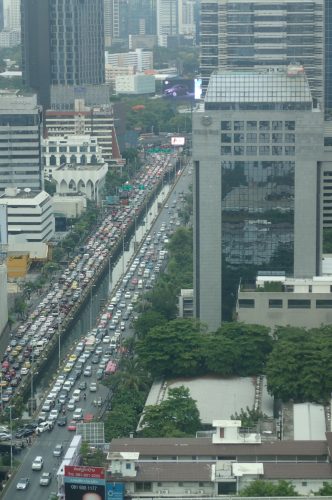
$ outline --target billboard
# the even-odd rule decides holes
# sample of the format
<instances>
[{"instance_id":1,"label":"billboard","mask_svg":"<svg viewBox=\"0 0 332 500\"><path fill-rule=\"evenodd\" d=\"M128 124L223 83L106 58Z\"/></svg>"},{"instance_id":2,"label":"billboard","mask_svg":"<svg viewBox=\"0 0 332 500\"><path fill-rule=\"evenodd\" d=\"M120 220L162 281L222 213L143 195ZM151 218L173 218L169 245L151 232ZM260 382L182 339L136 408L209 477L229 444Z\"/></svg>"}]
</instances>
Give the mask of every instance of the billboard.
<instances>
[{"instance_id":1,"label":"billboard","mask_svg":"<svg viewBox=\"0 0 332 500\"><path fill-rule=\"evenodd\" d=\"M106 488L106 500L123 500L124 498L124 484L122 483L118 483L112 482L114 483L107 483Z\"/></svg>"},{"instance_id":2,"label":"billboard","mask_svg":"<svg viewBox=\"0 0 332 500\"><path fill-rule=\"evenodd\" d=\"M76 482L72 482L68 483L65 479L65 500L105 500L105 485L97 485L81 483L79 479L76 479Z\"/></svg>"},{"instance_id":3,"label":"billboard","mask_svg":"<svg viewBox=\"0 0 332 500\"><path fill-rule=\"evenodd\" d=\"M0 245L7 245L8 243L8 231L7 212L7 205L1 204L0 205Z\"/></svg>"},{"instance_id":4,"label":"billboard","mask_svg":"<svg viewBox=\"0 0 332 500\"><path fill-rule=\"evenodd\" d=\"M174 146L184 146L185 142L185 137L171 137L171 145Z\"/></svg>"},{"instance_id":5,"label":"billboard","mask_svg":"<svg viewBox=\"0 0 332 500\"><path fill-rule=\"evenodd\" d=\"M167 98L178 99L195 99L195 83L194 79L165 79L163 82L163 87L162 91L163 97Z\"/></svg>"},{"instance_id":6,"label":"billboard","mask_svg":"<svg viewBox=\"0 0 332 500\"><path fill-rule=\"evenodd\" d=\"M103 467L81 466L65 466L64 476L65 488L65 496L66 500L105 500L105 471Z\"/></svg>"},{"instance_id":7,"label":"billboard","mask_svg":"<svg viewBox=\"0 0 332 500\"><path fill-rule=\"evenodd\" d=\"M202 98L202 79L200 78L196 78L194 82L194 97L197 101L198 100Z\"/></svg>"}]
</instances>

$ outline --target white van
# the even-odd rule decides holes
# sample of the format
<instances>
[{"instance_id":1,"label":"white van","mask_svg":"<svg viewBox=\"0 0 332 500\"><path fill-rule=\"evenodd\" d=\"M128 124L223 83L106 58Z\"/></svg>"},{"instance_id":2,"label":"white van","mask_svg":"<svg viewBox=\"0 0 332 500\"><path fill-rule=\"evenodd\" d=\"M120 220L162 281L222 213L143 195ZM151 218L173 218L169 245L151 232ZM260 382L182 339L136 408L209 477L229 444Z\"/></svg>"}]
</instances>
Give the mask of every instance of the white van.
<instances>
[{"instance_id":1,"label":"white van","mask_svg":"<svg viewBox=\"0 0 332 500\"><path fill-rule=\"evenodd\" d=\"M143 281L141 278L138 282L137 288L139 289L143 289Z\"/></svg>"}]
</instances>

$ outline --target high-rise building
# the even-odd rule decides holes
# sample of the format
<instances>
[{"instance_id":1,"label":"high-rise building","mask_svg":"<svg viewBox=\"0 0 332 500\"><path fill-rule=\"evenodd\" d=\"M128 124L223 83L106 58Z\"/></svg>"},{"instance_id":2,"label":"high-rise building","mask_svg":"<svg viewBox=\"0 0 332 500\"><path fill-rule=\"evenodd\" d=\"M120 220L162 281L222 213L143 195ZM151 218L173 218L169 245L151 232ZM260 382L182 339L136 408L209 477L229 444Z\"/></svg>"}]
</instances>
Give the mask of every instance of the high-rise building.
<instances>
[{"instance_id":1,"label":"high-rise building","mask_svg":"<svg viewBox=\"0 0 332 500\"><path fill-rule=\"evenodd\" d=\"M156 35L156 0L130 0L128 7L128 35Z\"/></svg>"},{"instance_id":2,"label":"high-rise building","mask_svg":"<svg viewBox=\"0 0 332 500\"><path fill-rule=\"evenodd\" d=\"M179 11L178 0L157 0L157 26L158 44L161 46L167 47L167 40L168 36L174 36L179 34Z\"/></svg>"},{"instance_id":3,"label":"high-rise building","mask_svg":"<svg viewBox=\"0 0 332 500\"><path fill-rule=\"evenodd\" d=\"M4 29L11 31L15 31L20 32L21 30L21 0L3 0L3 11Z\"/></svg>"},{"instance_id":4,"label":"high-rise building","mask_svg":"<svg viewBox=\"0 0 332 500\"><path fill-rule=\"evenodd\" d=\"M265 65L277 65L300 64L304 66L314 97L323 102L324 82L324 0L243 0L239 1L229 0L201 0L200 40L201 44L201 74L203 78L203 87L206 89L210 74L217 68L249 68ZM331 18L330 7L325 11ZM325 70L329 72L330 60L329 65ZM328 5L331 0L325 0Z\"/></svg>"},{"instance_id":5,"label":"high-rise building","mask_svg":"<svg viewBox=\"0 0 332 500\"><path fill-rule=\"evenodd\" d=\"M0 96L0 191L4 191L8 187L25 188L29 188L36 191L41 190L43 185L43 177L41 151L42 124L40 107L37 104L36 96Z\"/></svg>"},{"instance_id":6,"label":"high-rise building","mask_svg":"<svg viewBox=\"0 0 332 500\"><path fill-rule=\"evenodd\" d=\"M25 84L37 91L39 103L48 109L51 103L52 87L66 88L88 86L101 86L104 82L104 23L103 14L104 0L22 0L22 41L23 79Z\"/></svg>"},{"instance_id":7,"label":"high-rise building","mask_svg":"<svg viewBox=\"0 0 332 500\"><path fill-rule=\"evenodd\" d=\"M105 46L111 46L115 41L122 40L127 40L128 36L128 13L129 5L128 0L104 0L104 26Z\"/></svg>"},{"instance_id":8,"label":"high-rise building","mask_svg":"<svg viewBox=\"0 0 332 500\"><path fill-rule=\"evenodd\" d=\"M223 262L232 267L245 265L279 271L284 269L286 254L294 263L294 276L305 278L320 275L321 239L320 177L321 161L324 155L324 140L323 113L312 96L303 67L290 66L247 70L226 70L213 73L210 79L204 102L204 109L193 113L194 210L194 293L195 315L208 325L211 330L218 328L222 318L222 296Z\"/></svg>"}]
</instances>

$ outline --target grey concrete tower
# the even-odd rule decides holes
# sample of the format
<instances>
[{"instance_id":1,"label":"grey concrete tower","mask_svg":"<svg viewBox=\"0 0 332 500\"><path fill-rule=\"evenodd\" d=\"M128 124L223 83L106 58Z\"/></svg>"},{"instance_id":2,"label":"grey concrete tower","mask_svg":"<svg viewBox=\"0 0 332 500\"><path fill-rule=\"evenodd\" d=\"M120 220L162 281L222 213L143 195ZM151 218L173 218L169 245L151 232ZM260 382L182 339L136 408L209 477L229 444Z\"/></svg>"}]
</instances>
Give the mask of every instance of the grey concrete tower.
<instances>
[{"instance_id":1,"label":"grey concrete tower","mask_svg":"<svg viewBox=\"0 0 332 500\"><path fill-rule=\"evenodd\" d=\"M100 85L104 83L104 22L103 18L104 0L22 0L21 12L22 16L22 37L23 79L25 84L37 92L39 103L48 108L50 104L50 85L69 86Z\"/></svg>"}]
</instances>

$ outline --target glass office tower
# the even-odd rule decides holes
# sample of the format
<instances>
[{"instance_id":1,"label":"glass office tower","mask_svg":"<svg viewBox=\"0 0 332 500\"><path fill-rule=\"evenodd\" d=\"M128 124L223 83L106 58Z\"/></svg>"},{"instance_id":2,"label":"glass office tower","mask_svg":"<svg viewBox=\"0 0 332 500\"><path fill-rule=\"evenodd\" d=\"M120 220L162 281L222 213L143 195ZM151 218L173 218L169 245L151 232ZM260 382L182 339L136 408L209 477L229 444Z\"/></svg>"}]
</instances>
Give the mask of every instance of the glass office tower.
<instances>
[{"instance_id":1,"label":"glass office tower","mask_svg":"<svg viewBox=\"0 0 332 500\"><path fill-rule=\"evenodd\" d=\"M294 262L294 276L311 277L319 274L320 256L321 213L319 204L320 172L319 160L323 151L323 112L315 105L303 67L290 66L247 70L222 70L212 74L204 101L204 109L193 113L194 209L194 263L195 315L212 328L218 328L221 322L222 298L223 261L230 267L251 266L255 269L284 270L286 252Z\"/></svg>"},{"instance_id":2,"label":"glass office tower","mask_svg":"<svg viewBox=\"0 0 332 500\"><path fill-rule=\"evenodd\" d=\"M265 65L277 65L300 64L304 66L314 98L323 101L324 77L324 0L303 1L299 0L201 0L201 70L204 88L207 88L208 80L211 73L218 68L250 68Z\"/></svg>"}]
</instances>

